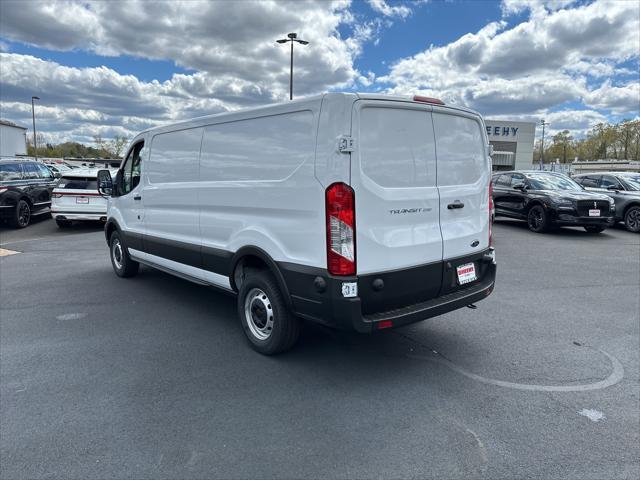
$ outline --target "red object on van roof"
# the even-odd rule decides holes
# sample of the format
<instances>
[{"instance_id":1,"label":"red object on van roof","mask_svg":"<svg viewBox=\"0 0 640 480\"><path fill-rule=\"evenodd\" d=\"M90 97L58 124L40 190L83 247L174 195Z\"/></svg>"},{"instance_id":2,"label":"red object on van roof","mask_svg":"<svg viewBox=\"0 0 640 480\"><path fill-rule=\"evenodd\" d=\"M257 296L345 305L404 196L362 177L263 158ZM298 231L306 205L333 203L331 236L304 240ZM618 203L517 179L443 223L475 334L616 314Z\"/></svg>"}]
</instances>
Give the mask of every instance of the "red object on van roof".
<instances>
[{"instance_id":1,"label":"red object on van roof","mask_svg":"<svg viewBox=\"0 0 640 480\"><path fill-rule=\"evenodd\" d=\"M430 97L421 96L419 95L415 95L412 100L418 102L427 103L441 105L445 105L445 104L442 100Z\"/></svg>"}]
</instances>

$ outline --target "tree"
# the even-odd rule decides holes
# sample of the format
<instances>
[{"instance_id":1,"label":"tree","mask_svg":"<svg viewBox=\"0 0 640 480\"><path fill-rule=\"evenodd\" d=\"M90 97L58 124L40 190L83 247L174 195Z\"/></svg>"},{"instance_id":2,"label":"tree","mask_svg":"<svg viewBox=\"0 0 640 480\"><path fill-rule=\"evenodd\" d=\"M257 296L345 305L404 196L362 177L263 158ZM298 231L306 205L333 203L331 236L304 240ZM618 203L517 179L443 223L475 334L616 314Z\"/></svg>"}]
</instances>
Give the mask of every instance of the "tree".
<instances>
[{"instance_id":1,"label":"tree","mask_svg":"<svg viewBox=\"0 0 640 480\"><path fill-rule=\"evenodd\" d=\"M116 135L108 144L105 148L116 158L121 158L124 149L129 142L128 137Z\"/></svg>"}]
</instances>

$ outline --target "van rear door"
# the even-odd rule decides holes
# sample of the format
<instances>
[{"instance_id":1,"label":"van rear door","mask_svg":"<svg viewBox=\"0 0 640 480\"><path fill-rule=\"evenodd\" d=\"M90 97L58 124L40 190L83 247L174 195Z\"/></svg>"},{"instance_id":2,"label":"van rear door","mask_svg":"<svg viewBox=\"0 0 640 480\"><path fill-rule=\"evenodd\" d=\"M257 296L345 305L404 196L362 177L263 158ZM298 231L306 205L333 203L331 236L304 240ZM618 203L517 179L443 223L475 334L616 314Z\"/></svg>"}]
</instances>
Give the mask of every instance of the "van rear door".
<instances>
[{"instance_id":1,"label":"van rear door","mask_svg":"<svg viewBox=\"0 0 640 480\"><path fill-rule=\"evenodd\" d=\"M357 274L361 277L373 273L396 271L400 274L408 269L412 269L396 286L406 291L394 293L417 302L436 297L441 287L442 257L442 240L439 221L439 197L436 182L436 155L430 106L394 101L359 100L354 103L352 122L352 135L355 140L355 149L351 156L351 185L355 192ZM394 275L385 277L385 292L395 284ZM359 286L362 296L369 283L361 281ZM416 297L410 294L409 290L415 290Z\"/></svg>"},{"instance_id":2,"label":"van rear door","mask_svg":"<svg viewBox=\"0 0 640 480\"><path fill-rule=\"evenodd\" d=\"M481 120L478 116L434 107L433 119L436 143L437 165L437 184L440 196L440 221L443 243L443 260L448 260L481 252L489 247L489 198L490 166L486 151L486 141Z\"/></svg>"}]
</instances>

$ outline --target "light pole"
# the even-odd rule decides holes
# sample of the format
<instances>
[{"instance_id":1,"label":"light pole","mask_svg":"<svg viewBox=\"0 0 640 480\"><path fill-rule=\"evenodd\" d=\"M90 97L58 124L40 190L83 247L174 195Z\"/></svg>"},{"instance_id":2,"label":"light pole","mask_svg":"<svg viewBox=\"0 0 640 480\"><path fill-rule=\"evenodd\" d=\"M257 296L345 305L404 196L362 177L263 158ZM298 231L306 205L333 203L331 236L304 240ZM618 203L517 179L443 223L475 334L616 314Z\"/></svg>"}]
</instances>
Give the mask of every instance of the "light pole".
<instances>
[{"instance_id":1,"label":"light pole","mask_svg":"<svg viewBox=\"0 0 640 480\"><path fill-rule=\"evenodd\" d=\"M286 36L289 38L276 40L277 43L283 44L289 42L291 43L290 52L291 50L290 63L290 101L293 97L292 88L293 90L293 50L294 42L300 43L302 45L307 45L309 42L297 38L297 33L290 33Z\"/></svg>"},{"instance_id":2,"label":"light pole","mask_svg":"<svg viewBox=\"0 0 640 480\"><path fill-rule=\"evenodd\" d=\"M31 97L32 103L32 111L33 131L34 153L35 159L37 162L37 145L36 134L35 117L34 100L39 100L41 99L37 96L33 96Z\"/></svg>"},{"instance_id":3,"label":"light pole","mask_svg":"<svg viewBox=\"0 0 640 480\"><path fill-rule=\"evenodd\" d=\"M549 125L549 123L545 122L544 118L542 121L541 119L542 131L541 151L540 162L540 170L544 169L543 164L544 166L544 144L545 126Z\"/></svg>"}]
</instances>

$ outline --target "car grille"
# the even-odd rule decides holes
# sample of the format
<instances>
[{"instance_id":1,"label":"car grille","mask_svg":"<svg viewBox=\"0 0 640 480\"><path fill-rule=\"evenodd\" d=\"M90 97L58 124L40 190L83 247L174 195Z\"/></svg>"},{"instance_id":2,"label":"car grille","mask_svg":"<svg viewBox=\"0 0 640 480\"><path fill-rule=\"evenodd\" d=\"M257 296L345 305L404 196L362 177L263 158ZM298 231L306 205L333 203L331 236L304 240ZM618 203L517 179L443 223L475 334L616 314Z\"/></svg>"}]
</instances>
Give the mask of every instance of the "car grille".
<instances>
[{"instance_id":1,"label":"car grille","mask_svg":"<svg viewBox=\"0 0 640 480\"><path fill-rule=\"evenodd\" d=\"M610 211L610 206L608 201L604 200L581 200L577 202L577 210L579 216L589 216L589 210L594 209L599 209L601 216L608 216Z\"/></svg>"}]
</instances>

